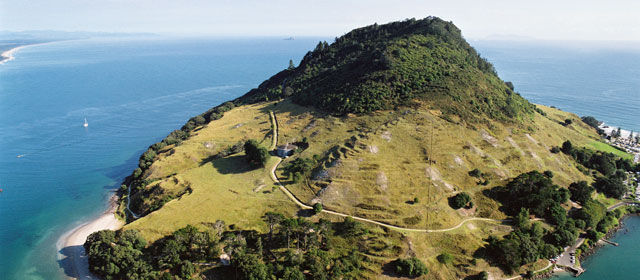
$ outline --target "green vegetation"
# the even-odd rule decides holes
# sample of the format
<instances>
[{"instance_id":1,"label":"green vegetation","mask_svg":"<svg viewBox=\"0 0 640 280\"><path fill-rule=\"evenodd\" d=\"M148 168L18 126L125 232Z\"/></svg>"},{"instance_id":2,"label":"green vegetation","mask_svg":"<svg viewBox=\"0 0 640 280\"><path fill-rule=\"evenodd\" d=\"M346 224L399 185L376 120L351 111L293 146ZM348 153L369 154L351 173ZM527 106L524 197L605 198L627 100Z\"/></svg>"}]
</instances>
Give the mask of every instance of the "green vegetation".
<instances>
[{"instance_id":1,"label":"green vegetation","mask_svg":"<svg viewBox=\"0 0 640 280\"><path fill-rule=\"evenodd\" d=\"M415 257L414 257L404 259L402 258L395 260L395 270L399 275L407 277L417 277L428 274L428 270L424 263Z\"/></svg>"},{"instance_id":2,"label":"green vegetation","mask_svg":"<svg viewBox=\"0 0 640 280\"><path fill-rule=\"evenodd\" d=\"M471 198L469 194L465 192L463 192L455 195L456 196L451 197L449 202L450 206L454 209L460 209L460 208L468 206L471 202Z\"/></svg>"},{"instance_id":3,"label":"green vegetation","mask_svg":"<svg viewBox=\"0 0 640 280\"><path fill-rule=\"evenodd\" d=\"M270 156L266 148L260 147L258 142L252 139L245 142L244 147L245 152L247 160L250 165L258 167L264 167Z\"/></svg>"},{"instance_id":4,"label":"green vegetation","mask_svg":"<svg viewBox=\"0 0 640 280\"><path fill-rule=\"evenodd\" d=\"M313 206L314 213L317 214L321 213L323 209L322 204L320 203L315 203Z\"/></svg>"},{"instance_id":5,"label":"green vegetation","mask_svg":"<svg viewBox=\"0 0 640 280\"><path fill-rule=\"evenodd\" d=\"M341 222L332 222L321 219L315 223L303 218L285 218L281 213L269 212L264 215L270 226L270 231L267 235L251 230L227 229L223 221L205 225L202 230L190 225L176 231L172 234L156 241L148 246L145 240L134 230L124 230L116 231L104 230L90 235L84 246L88 252L91 271L107 279L157 279L161 277L178 276L182 279L190 279L194 274L198 273L212 277L221 277L234 274L241 279L271 279L271 275L284 279L351 279L358 278L367 262L358 248L375 238L377 234L372 234L360 223L348 218ZM412 276L419 276L427 273L427 267L418 259L399 260L397 265L402 267L402 273ZM221 251L230 256L232 267L222 267L209 271L204 270L199 264L216 262Z\"/></svg>"},{"instance_id":6,"label":"green vegetation","mask_svg":"<svg viewBox=\"0 0 640 280\"><path fill-rule=\"evenodd\" d=\"M581 181L573 183L568 188L571 194L571 200L572 200L583 205L589 200L590 200L593 192L594 192L594 188L588 185L589 184L585 181Z\"/></svg>"},{"instance_id":7,"label":"green vegetation","mask_svg":"<svg viewBox=\"0 0 640 280\"><path fill-rule=\"evenodd\" d=\"M547 262L535 260L557 253L559 246L571 243L580 230L597 234L616 223L600 200L610 205L616 202L596 193L596 201L580 181L589 182L602 164L575 168L575 159L586 154L576 150L598 140L596 133L575 115L544 106L533 106L514 92L513 84L499 80L492 68L460 36L454 25L432 18L361 28L337 39L333 44L322 43L297 66L292 65L240 98L221 105L189 120L185 126L141 154L139 165L122 189L123 195L131 185L131 208L143 217L128 222L123 231L136 230L151 245L140 247L125 245L116 232L109 244L118 254L96 255L98 262L117 264L117 268L95 265L95 271L120 279L147 275L151 278L189 277L262 279L267 275L282 279L380 278L385 269L404 268L399 274L411 277L429 268L429 278L440 279L486 278L488 270L495 279L504 276L496 266L507 267L520 273L543 267ZM470 218L479 217L501 220L511 214L516 229L495 221L469 221L450 231L425 233L395 231L388 228L367 226L351 218L342 220L322 208L401 227L421 229L443 229L453 227ZM287 159L269 157L264 148L275 140L300 147ZM270 180L271 169L282 160L275 173L285 188L314 210L302 211ZM231 268L204 265L213 262L223 252L231 256ZM584 207L567 215L569 196ZM572 143L563 148L571 157L549 146L568 140ZM621 161L615 158L615 169L607 178L620 175ZM277 116L277 140L274 136L270 112ZM446 265L439 264L441 251L450 255ZM531 214L544 219L547 224L529 221ZM484 247L485 259L474 254ZM612 188L604 180L602 191ZM184 243L188 239L208 243ZM563 188L577 182L570 190ZM228 221L228 227L218 221Z\"/></svg>"},{"instance_id":8,"label":"green vegetation","mask_svg":"<svg viewBox=\"0 0 640 280\"><path fill-rule=\"evenodd\" d=\"M450 264L452 263L454 259L452 255L448 253L445 252L437 256L437 260L442 264Z\"/></svg>"},{"instance_id":9,"label":"green vegetation","mask_svg":"<svg viewBox=\"0 0 640 280\"><path fill-rule=\"evenodd\" d=\"M414 19L382 25L376 24L354 30L336 39L334 43L320 42L313 51L306 54L298 67L285 70L275 75L239 100L251 103L290 97L298 104L307 105L339 114L354 113L367 113L379 110L387 110L412 104L417 100L432 102L448 116L455 116L471 122L478 122L485 118L503 121L508 121L529 119L534 110L532 105L513 91L513 86L500 81L492 65L483 58L464 40L459 29L452 24L435 17L429 17L419 20Z\"/></svg>"},{"instance_id":10,"label":"green vegetation","mask_svg":"<svg viewBox=\"0 0 640 280\"><path fill-rule=\"evenodd\" d=\"M529 209L532 213L539 217L546 217L553 221L559 222L555 214L562 209L561 204L565 203L569 198L570 194L567 189L561 188L554 184L550 178L537 171L533 171L519 175L513 179L504 187L498 187L494 189L496 195L506 208L506 212L514 215L519 212L522 208Z\"/></svg>"},{"instance_id":11,"label":"green vegetation","mask_svg":"<svg viewBox=\"0 0 640 280\"><path fill-rule=\"evenodd\" d=\"M570 141L564 141L562 151L564 153L571 156L584 167L596 170L605 176L595 178L597 179L592 186L598 191L609 197L620 199L627 190L622 181L627 178L625 171L632 171L638 168L630 160L617 156L613 154L599 151L595 152L585 148L579 149L575 149Z\"/></svg>"}]
</instances>

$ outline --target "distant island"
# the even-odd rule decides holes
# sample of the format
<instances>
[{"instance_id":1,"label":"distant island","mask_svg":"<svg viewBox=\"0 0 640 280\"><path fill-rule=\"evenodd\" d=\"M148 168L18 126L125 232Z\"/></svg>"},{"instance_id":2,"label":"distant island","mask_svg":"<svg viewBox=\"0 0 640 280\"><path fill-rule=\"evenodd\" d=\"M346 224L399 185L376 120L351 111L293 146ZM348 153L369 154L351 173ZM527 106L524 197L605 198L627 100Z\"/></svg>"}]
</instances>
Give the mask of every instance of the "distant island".
<instances>
[{"instance_id":1,"label":"distant island","mask_svg":"<svg viewBox=\"0 0 640 280\"><path fill-rule=\"evenodd\" d=\"M319 42L296 67L294 63L239 98L219 105L193 118L159 142L152 145L140 156L138 167L123 182L112 210L88 227L106 229L90 234L82 245L88 257L88 271L78 271L79 277L93 273L106 279L273 279L372 279L383 277L427 277L435 279L506 279L550 275L556 268L582 272L578 258L617 226L622 215L640 212L631 182L637 180L640 169L633 156L604 142L597 129L601 122L549 107L533 104L522 97L512 83L501 80L492 64L478 54L453 23L432 17L357 28L331 42ZM71 247L89 232L80 226L65 243ZM113 213L126 223L121 228ZM621 136L614 134L611 143Z\"/></svg>"}]
</instances>

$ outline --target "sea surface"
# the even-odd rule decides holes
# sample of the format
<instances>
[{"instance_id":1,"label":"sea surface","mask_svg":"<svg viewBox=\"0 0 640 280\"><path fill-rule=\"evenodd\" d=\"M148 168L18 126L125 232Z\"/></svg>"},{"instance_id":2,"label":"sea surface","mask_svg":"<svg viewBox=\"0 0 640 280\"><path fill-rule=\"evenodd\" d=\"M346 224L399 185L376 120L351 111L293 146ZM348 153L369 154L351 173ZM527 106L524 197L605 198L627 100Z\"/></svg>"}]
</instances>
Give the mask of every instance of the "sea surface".
<instances>
[{"instance_id":1,"label":"sea surface","mask_svg":"<svg viewBox=\"0 0 640 280\"><path fill-rule=\"evenodd\" d=\"M565 111L573 112L579 116L592 116L610 126L615 126L627 130L640 131L640 42L632 43L608 42L538 42L472 41L471 44L494 65L503 80L513 82L516 91L533 103L557 107Z\"/></svg>"},{"instance_id":2,"label":"sea surface","mask_svg":"<svg viewBox=\"0 0 640 280\"><path fill-rule=\"evenodd\" d=\"M619 243L619 246L607 245L597 250L595 255L589 256L586 260L581 263L586 270L577 280L599 280L622 279L638 279L638 267L637 265L640 260L640 217L636 216L631 216L623 219L624 227L610 240ZM554 280L560 280L577 279L571 275L563 274L564 275L551 277Z\"/></svg>"},{"instance_id":3,"label":"sea surface","mask_svg":"<svg viewBox=\"0 0 640 280\"><path fill-rule=\"evenodd\" d=\"M317 44L319 38L297 38L293 40L278 38L159 38L138 40L130 39L99 39L62 42L25 48L15 54L15 59L0 66L0 187L4 190L0 195L0 279L65 279L56 247L59 237L71 229L98 216L106 210L108 196L136 166L138 157L150 145L160 140L173 130L178 129L191 117L225 101L238 97L279 71L289 66L289 58L298 61ZM89 126L83 127L85 117Z\"/></svg>"},{"instance_id":4,"label":"sea surface","mask_svg":"<svg viewBox=\"0 0 640 280\"><path fill-rule=\"evenodd\" d=\"M4 190L0 195L0 279L65 279L55 244L65 232L100 215L107 208L107 199L137 164L137 159L147 146L160 140L171 131L180 128L189 118L225 101L238 97L287 66L290 58L298 62L308 50L312 50L320 38L297 38L293 40L278 38L162 38L140 39L96 39L60 42L26 48L16 53L14 60L0 66L0 187ZM638 117L640 81L640 51L631 49L587 49L562 46L482 41L471 43L495 65L501 77L514 82L517 91L534 102L553 106L582 115L591 115L612 125L640 132ZM616 259L617 265L631 269L640 259L640 254L628 254L626 258ZM585 263L589 274L597 271L596 265L610 260L601 258L600 253ZM640 244L640 229L630 226L628 236ZM624 245L609 250L630 250ZM85 117L90 125L86 128L82 127Z\"/></svg>"}]
</instances>

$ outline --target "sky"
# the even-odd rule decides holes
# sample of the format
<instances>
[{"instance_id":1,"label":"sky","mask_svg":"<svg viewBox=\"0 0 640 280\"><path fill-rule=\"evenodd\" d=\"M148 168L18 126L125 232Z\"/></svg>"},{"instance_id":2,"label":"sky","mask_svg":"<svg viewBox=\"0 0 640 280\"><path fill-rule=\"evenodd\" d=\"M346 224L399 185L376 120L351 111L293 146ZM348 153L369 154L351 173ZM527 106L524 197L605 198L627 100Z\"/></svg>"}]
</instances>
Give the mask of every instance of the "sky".
<instances>
[{"instance_id":1,"label":"sky","mask_svg":"<svg viewBox=\"0 0 640 280\"><path fill-rule=\"evenodd\" d=\"M392 1L370 0L317 0L313 1L295 0L237 0L233 1L219 0L0 0L0 30L16 31L29 30L94 31L119 32L149 32L165 34L239 36L339 36L354 28L410 18L422 18L432 15L454 22L468 39L524 38L550 40L567 40L640 41L640 0L581 0L537 0L533 1L515 0L398 0Z\"/></svg>"}]
</instances>

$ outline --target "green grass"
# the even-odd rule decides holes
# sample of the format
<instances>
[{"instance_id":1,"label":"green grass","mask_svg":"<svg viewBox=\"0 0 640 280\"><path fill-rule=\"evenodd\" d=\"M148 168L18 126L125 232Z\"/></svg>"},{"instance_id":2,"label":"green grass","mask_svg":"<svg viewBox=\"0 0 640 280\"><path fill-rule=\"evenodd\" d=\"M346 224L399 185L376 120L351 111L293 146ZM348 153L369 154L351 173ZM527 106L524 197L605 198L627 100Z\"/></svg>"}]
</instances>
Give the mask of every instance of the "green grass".
<instances>
[{"instance_id":1,"label":"green grass","mask_svg":"<svg viewBox=\"0 0 640 280\"><path fill-rule=\"evenodd\" d=\"M633 160L633 155L622 151L606 143L599 141L592 141L588 143L589 147L600 151L612 153L616 155L626 159Z\"/></svg>"},{"instance_id":2,"label":"green grass","mask_svg":"<svg viewBox=\"0 0 640 280\"><path fill-rule=\"evenodd\" d=\"M244 229L267 230L261 216L267 211L280 211L291 217L298 213L297 207L278 190L274 190L266 169L248 169L241 153L220 159L210 160L211 155L233 144L250 139L258 139L264 147L271 145L269 110L276 113L279 125L278 145L299 141L306 137L310 145L308 149L285 160L276 173L290 190L306 204L322 201L324 208L405 227L430 229L451 227L470 217L506 218L498 209L499 203L482 195L483 190L506 184L510 178L532 170L550 170L554 172L554 183L564 187L575 181L592 179L578 171L573 160L563 154L551 154L550 148L567 140L583 145L598 138L594 131L579 124L567 127L558 124L558 120L578 117L568 113L541 106L547 117L536 114L534 122L524 126L495 123L490 127L447 121L427 104L408 112L382 111L363 116L336 117L285 101L236 107L221 118L199 129L179 146L165 149L151 168L149 178L158 179L146 188L158 185L162 192L146 198L150 204L169 194L177 194L190 187L191 192L166 203L158 210L126 226L141 231L146 239L153 241L187 224L201 225L221 220ZM490 234L499 236L508 232L509 227L493 223L471 222L452 232L428 234L404 233L412 243L414 253L428 265L432 279L463 278L467 275L486 270L497 276L501 273L481 259L469 270L460 268L470 263L472 254L483 245L483 239ZM295 184L284 176L283 167L297 157L311 158L314 154L323 158L315 172L325 169L331 178ZM366 268L373 279L381 272L381 266L403 253L397 248L407 248L407 244L385 244L384 238L373 242L367 257L377 260L380 265ZM452 210L446 200L458 191L471 193L475 207L471 209ZM445 267L434 258L444 251L455 256L454 265ZM480 168L490 182L487 186L478 185L480 180L467 174L474 168ZM321 214L312 218L322 217L337 221L342 218ZM433 120L433 152L430 146ZM419 203L412 203L415 196L419 198ZM429 168L428 158L435 160ZM272 166L275 157L266 166Z\"/></svg>"}]
</instances>

